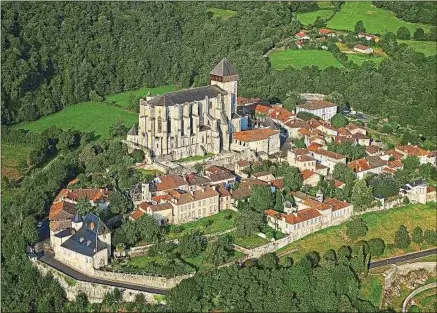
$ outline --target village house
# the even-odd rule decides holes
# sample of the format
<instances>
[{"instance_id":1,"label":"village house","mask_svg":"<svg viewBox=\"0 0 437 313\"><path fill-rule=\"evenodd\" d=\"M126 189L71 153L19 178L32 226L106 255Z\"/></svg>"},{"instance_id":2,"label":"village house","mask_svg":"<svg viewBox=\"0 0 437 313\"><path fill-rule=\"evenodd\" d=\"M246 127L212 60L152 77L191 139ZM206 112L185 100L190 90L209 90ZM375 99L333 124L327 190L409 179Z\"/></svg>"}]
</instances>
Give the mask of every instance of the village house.
<instances>
[{"instance_id":1,"label":"village house","mask_svg":"<svg viewBox=\"0 0 437 313\"><path fill-rule=\"evenodd\" d=\"M360 53L367 54L372 54L373 52L373 48L372 48L364 45L358 44L354 46L353 50Z\"/></svg>"},{"instance_id":2,"label":"village house","mask_svg":"<svg viewBox=\"0 0 437 313\"><path fill-rule=\"evenodd\" d=\"M242 132L235 132L233 138L234 138L231 147L232 150L239 152L250 149L258 153L262 158L263 156L266 158L280 151L280 142L279 131L273 130L269 128L260 128L258 129L249 130Z\"/></svg>"},{"instance_id":3,"label":"village house","mask_svg":"<svg viewBox=\"0 0 437 313\"><path fill-rule=\"evenodd\" d=\"M266 186L270 185L269 184L263 181L253 178L247 178L247 179L242 180L237 189L233 190L231 190L231 205L235 208L237 208L238 202L241 201L245 201L250 197L253 186L261 185Z\"/></svg>"},{"instance_id":4,"label":"village house","mask_svg":"<svg viewBox=\"0 0 437 313\"><path fill-rule=\"evenodd\" d=\"M109 205L108 197L110 193L110 191L106 189L87 188L83 189L62 189L55 198L54 203L59 202L69 202L75 205L79 199L87 199L93 207L98 206L101 210L106 210Z\"/></svg>"},{"instance_id":5,"label":"village house","mask_svg":"<svg viewBox=\"0 0 437 313\"><path fill-rule=\"evenodd\" d=\"M175 175L162 175L155 178L150 184L150 191L152 195L165 195L169 191L175 189L179 189L188 191L189 187L188 183L183 176Z\"/></svg>"},{"instance_id":6,"label":"village house","mask_svg":"<svg viewBox=\"0 0 437 313\"><path fill-rule=\"evenodd\" d=\"M382 151L380 147L375 145L371 145L367 147L366 148L365 150L368 156L378 156L382 154Z\"/></svg>"},{"instance_id":7,"label":"village house","mask_svg":"<svg viewBox=\"0 0 437 313\"><path fill-rule=\"evenodd\" d=\"M295 119L295 120L285 123L284 127L287 131L290 139L291 138L292 139L301 138L303 135L300 131L304 129L308 131L309 131L311 127L310 126L307 122L299 119Z\"/></svg>"},{"instance_id":8,"label":"village house","mask_svg":"<svg viewBox=\"0 0 437 313\"><path fill-rule=\"evenodd\" d=\"M309 152L307 149L299 148L295 148L288 151L287 160L290 166L292 166L296 167L300 170L302 171L307 169L310 170L315 171L316 169L316 160L312 157L311 157Z\"/></svg>"},{"instance_id":9,"label":"village house","mask_svg":"<svg viewBox=\"0 0 437 313\"><path fill-rule=\"evenodd\" d=\"M368 41L373 41L378 42L379 40L379 38L378 37L371 34L366 33L362 32L359 32L358 36L359 38L363 38L367 40Z\"/></svg>"},{"instance_id":10,"label":"village house","mask_svg":"<svg viewBox=\"0 0 437 313\"><path fill-rule=\"evenodd\" d=\"M314 101L309 101L296 107L296 113L303 112L307 112L315 115L326 121L329 121L337 112L337 105L333 103L325 101L316 100Z\"/></svg>"},{"instance_id":11,"label":"village house","mask_svg":"<svg viewBox=\"0 0 437 313\"><path fill-rule=\"evenodd\" d=\"M76 214L71 221L71 227L65 229L61 231L51 235L51 240L56 259L62 263L75 269L83 273L93 273L94 269L98 269L107 265L111 254L111 233L108 227L101 221L99 217L91 213L89 213L82 217Z\"/></svg>"},{"instance_id":12,"label":"village house","mask_svg":"<svg viewBox=\"0 0 437 313\"><path fill-rule=\"evenodd\" d=\"M421 180L416 180L404 185L400 188L400 195L401 195L408 198L410 202L411 203L415 204L416 203L425 204L427 201L427 185L425 181Z\"/></svg>"},{"instance_id":13,"label":"village house","mask_svg":"<svg viewBox=\"0 0 437 313\"><path fill-rule=\"evenodd\" d=\"M166 202L158 203L155 201L151 203L145 202L141 203L138 207L129 214L129 220L135 221L142 217L145 214L152 215L158 222L162 226L173 223L173 207L170 203ZM166 198L169 200L171 197ZM162 198L162 196L157 196Z\"/></svg>"},{"instance_id":14,"label":"village house","mask_svg":"<svg viewBox=\"0 0 437 313\"><path fill-rule=\"evenodd\" d=\"M353 170L356 174L358 179L362 179L367 173L371 173L378 174L382 173L384 169L387 164L387 161L382 159L378 156L374 156L374 157L369 156L361 159L355 160L347 164L347 166Z\"/></svg>"},{"instance_id":15,"label":"village house","mask_svg":"<svg viewBox=\"0 0 437 313\"><path fill-rule=\"evenodd\" d=\"M320 180L320 175L311 170L305 169L306 170L302 170L301 173L303 180L303 185L308 185L314 187L316 187L318 183Z\"/></svg>"},{"instance_id":16,"label":"village house","mask_svg":"<svg viewBox=\"0 0 437 313\"><path fill-rule=\"evenodd\" d=\"M365 128L355 125L357 124L352 123L348 123L345 127L345 129L353 135L359 133L364 134L362 135L367 135L367 132Z\"/></svg>"},{"instance_id":17,"label":"village house","mask_svg":"<svg viewBox=\"0 0 437 313\"><path fill-rule=\"evenodd\" d=\"M340 154L326 150L321 148L317 145L312 145L307 148L309 150L312 157L317 160L317 162L324 166L328 167L331 172L333 171L335 166L337 163L341 163L346 164L346 157Z\"/></svg>"},{"instance_id":18,"label":"village house","mask_svg":"<svg viewBox=\"0 0 437 313\"><path fill-rule=\"evenodd\" d=\"M241 161L237 161L234 166L234 172L238 175L243 178L247 178L248 176L245 172L244 174L244 170L249 169L252 163L246 160L239 160Z\"/></svg>"},{"instance_id":19,"label":"village house","mask_svg":"<svg viewBox=\"0 0 437 313\"><path fill-rule=\"evenodd\" d=\"M206 168L205 168L204 172L204 176L208 178L210 182L209 184L212 186L217 185L224 185L229 188L230 187L232 187L235 182L237 177L229 170L223 167L213 165Z\"/></svg>"},{"instance_id":20,"label":"village house","mask_svg":"<svg viewBox=\"0 0 437 313\"><path fill-rule=\"evenodd\" d=\"M301 31L295 34L296 39L301 40L309 40L310 38L305 32L301 30Z\"/></svg>"},{"instance_id":21,"label":"village house","mask_svg":"<svg viewBox=\"0 0 437 313\"><path fill-rule=\"evenodd\" d=\"M257 172L259 173L254 173L251 175L252 177L265 182L268 183L269 183L276 179L275 178L272 173L266 172Z\"/></svg>"},{"instance_id":22,"label":"village house","mask_svg":"<svg viewBox=\"0 0 437 313\"><path fill-rule=\"evenodd\" d=\"M401 154L403 159L409 156L413 156L418 158L421 165L422 164L430 163L434 165L436 164L436 156L435 152L428 151L417 146L413 145L405 145L401 146L396 146L395 151Z\"/></svg>"},{"instance_id":23,"label":"village house","mask_svg":"<svg viewBox=\"0 0 437 313\"><path fill-rule=\"evenodd\" d=\"M325 36L330 37L334 37L336 36L336 32L333 30L324 28L320 28L319 30L319 34Z\"/></svg>"}]
</instances>

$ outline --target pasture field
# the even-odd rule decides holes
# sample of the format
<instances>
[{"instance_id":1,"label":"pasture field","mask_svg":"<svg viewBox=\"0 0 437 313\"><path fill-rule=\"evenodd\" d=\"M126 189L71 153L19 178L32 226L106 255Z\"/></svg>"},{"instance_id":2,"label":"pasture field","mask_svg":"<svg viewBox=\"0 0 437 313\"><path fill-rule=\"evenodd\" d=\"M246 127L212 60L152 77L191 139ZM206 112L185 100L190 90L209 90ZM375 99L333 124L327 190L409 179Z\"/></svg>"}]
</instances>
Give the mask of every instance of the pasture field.
<instances>
[{"instance_id":1,"label":"pasture field","mask_svg":"<svg viewBox=\"0 0 437 313\"><path fill-rule=\"evenodd\" d=\"M394 242L395 233L400 225L405 225L411 235L415 226L420 226L423 230L436 228L436 221L435 217L436 211L436 203L429 203L425 205L409 205L384 211L367 213L359 216L366 221L368 227L368 231L366 235L355 240L348 238L346 234L346 226L344 223L340 225L326 228L294 242L278 251L281 254L297 249L297 251L288 255L297 260L310 251L317 251L322 254L327 250L331 248L336 250L343 245L351 245L361 240L368 240L372 238L380 238L384 240L386 244L386 249L382 258L393 256L428 248L430 247L426 243L418 244L412 242L409 248L404 251L393 247L387 247Z\"/></svg>"},{"instance_id":2,"label":"pasture field","mask_svg":"<svg viewBox=\"0 0 437 313\"><path fill-rule=\"evenodd\" d=\"M21 178L22 176L19 169L21 165L26 164L30 153L33 147L29 144L22 144L24 143L17 144L11 143L7 143L1 142L1 175L15 180Z\"/></svg>"},{"instance_id":3,"label":"pasture field","mask_svg":"<svg viewBox=\"0 0 437 313\"><path fill-rule=\"evenodd\" d=\"M421 52L425 54L425 56L435 56L437 53L437 43L433 41L424 41L404 40L398 40L399 44L404 43L408 45L411 48L416 51Z\"/></svg>"},{"instance_id":4,"label":"pasture field","mask_svg":"<svg viewBox=\"0 0 437 313\"><path fill-rule=\"evenodd\" d=\"M212 12L214 17L219 18L226 19L224 20L228 19L237 14L237 12L232 10L221 9L217 8L210 8L206 11L211 12Z\"/></svg>"},{"instance_id":5,"label":"pasture field","mask_svg":"<svg viewBox=\"0 0 437 313\"><path fill-rule=\"evenodd\" d=\"M331 17L334 13L334 11L330 9L322 9L314 11L302 13L298 13L297 15L297 19L305 26L309 24L313 24L316 20L318 16L319 16L325 20Z\"/></svg>"},{"instance_id":6,"label":"pasture field","mask_svg":"<svg viewBox=\"0 0 437 313\"><path fill-rule=\"evenodd\" d=\"M350 54L347 54L348 60L349 60L358 65L362 65L363 63L368 61L373 62L377 65L379 65L384 59L383 57L369 56L357 54L348 53Z\"/></svg>"},{"instance_id":7,"label":"pasture field","mask_svg":"<svg viewBox=\"0 0 437 313\"><path fill-rule=\"evenodd\" d=\"M366 32L374 34L382 34L389 31L395 33L396 33L399 27L403 26L409 29L412 34L419 27L423 28L426 33L430 30L430 25L418 23L410 23L397 18L393 12L373 6L371 2L345 2L342 6L340 11L336 13L334 17L327 22L327 28L332 28L332 29L353 31L357 21L362 20L366 29Z\"/></svg>"},{"instance_id":8,"label":"pasture field","mask_svg":"<svg viewBox=\"0 0 437 313\"><path fill-rule=\"evenodd\" d=\"M130 112L114 106L103 103L95 102L84 102L69 106L58 112L41 118L41 119L35 121L18 124L12 127L16 129L24 129L33 132L39 133L50 127L55 126L65 130L70 129L74 129L82 131L91 132L102 138L109 138L109 128L119 120L123 121L126 126L130 128L138 119L138 114L134 112Z\"/></svg>"},{"instance_id":9,"label":"pasture field","mask_svg":"<svg viewBox=\"0 0 437 313\"><path fill-rule=\"evenodd\" d=\"M382 299L383 294L384 276L381 274L368 273L370 274L366 277L363 277L361 280L360 297L363 299L368 299L375 307L380 307Z\"/></svg>"},{"instance_id":10,"label":"pasture field","mask_svg":"<svg viewBox=\"0 0 437 313\"><path fill-rule=\"evenodd\" d=\"M331 66L338 67L344 67L330 52L323 50L297 50L287 49L285 50L276 50L272 52L269 56L272 67L276 70L283 70L290 66L295 68L300 69L307 66L316 66L320 69L324 69Z\"/></svg>"}]
</instances>

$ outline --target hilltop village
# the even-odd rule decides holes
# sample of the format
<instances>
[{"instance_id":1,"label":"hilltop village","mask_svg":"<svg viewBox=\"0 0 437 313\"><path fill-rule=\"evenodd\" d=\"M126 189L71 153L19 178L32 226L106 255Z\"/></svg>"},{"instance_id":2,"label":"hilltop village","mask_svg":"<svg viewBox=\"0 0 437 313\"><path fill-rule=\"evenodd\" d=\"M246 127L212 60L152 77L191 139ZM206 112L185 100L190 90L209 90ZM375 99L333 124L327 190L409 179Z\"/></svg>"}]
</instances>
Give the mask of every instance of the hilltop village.
<instances>
[{"instance_id":1,"label":"hilltop village","mask_svg":"<svg viewBox=\"0 0 437 313\"><path fill-rule=\"evenodd\" d=\"M212 224L212 220L201 222L206 218L235 221L223 233L235 232L240 241L223 247L225 255L220 259L214 259L219 252L212 249L206 259L216 266L243 254L243 258L258 257L275 251L318 230L343 223L364 212L392 209L410 203L423 204L435 200L435 191L418 172L410 175L413 179L398 186L396 172L423 166L436 166L436 153L410 144L389 147L369 137L366 121L349 110L340 112L339 106L327 96L319 94L301 94L294 108L288 111L282 104L268 104L257 98L244 98L237 95L238 72L225 58L210 73L211 85L167 93L160 96L149 95L140 101L139 123L130 129L125 141L131 153L137 152L144 157L133 167L154 174L147 180L139 181L131 187L127 201L133 203L132 208L110 218L106 214L113 201L121 201L115 195L117 191L101 188L80 188L79 179L72 180L66 188L61 190L54 201L49 213L50 245L49 249L56 261L83 272L100 277L108 270L127 270L118 264L120 259L129 254L129 247L148 250L164 229L171 229L166 238L178 238L180 231L189 225L202 225L205 230ZM172 258L171 269L176 274L185 273ZM265 240L251 248L251 244L244 244L246 238ZM196 242L196 232L187 241Z\"/></svg>"}]
</instances>

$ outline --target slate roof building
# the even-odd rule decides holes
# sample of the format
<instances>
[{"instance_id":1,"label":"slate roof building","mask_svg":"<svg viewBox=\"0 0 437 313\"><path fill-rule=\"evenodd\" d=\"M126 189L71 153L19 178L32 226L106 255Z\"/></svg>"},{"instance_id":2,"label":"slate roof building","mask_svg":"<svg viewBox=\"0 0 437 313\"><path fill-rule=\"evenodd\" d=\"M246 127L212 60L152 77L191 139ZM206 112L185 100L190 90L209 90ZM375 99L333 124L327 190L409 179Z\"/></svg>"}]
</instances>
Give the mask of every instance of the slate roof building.
<instances>
[{"instance_id":1,"label":"slate roof building","mask_svg":"<svg viewBox=\"0 0 437 313\"><path fill-rule=\"evenodd\" d=\"M135 135L135 129L131 129L127 137L128 142L146 151L146 161L176 160L194 155L203 155L207 153L212 153L216 154L222 151L229 151L233 132L241 130L240 117L237 113L237 84L239 77L234 67L224 58L216 65L210 73L210 86L206 86L167 93L156 97L149 97L140 100L140 109L137 135Z\"/></svg>"},{"instance_id":2,"label":"slate roof building","mask_svg":"<svg viewBox=\"0 0 437 313\"><path fill-rule=\"evenodd\" d=\"M57 260L68 266L85 273L92 273L93 270L108 265L108 261L111 253L111 233L109 229L101 219L92 213L89 213L84 216L75 214L71 220L71 227L62 230L56 233L51 233L51 242Z\"/></svg>"}]
</instances>

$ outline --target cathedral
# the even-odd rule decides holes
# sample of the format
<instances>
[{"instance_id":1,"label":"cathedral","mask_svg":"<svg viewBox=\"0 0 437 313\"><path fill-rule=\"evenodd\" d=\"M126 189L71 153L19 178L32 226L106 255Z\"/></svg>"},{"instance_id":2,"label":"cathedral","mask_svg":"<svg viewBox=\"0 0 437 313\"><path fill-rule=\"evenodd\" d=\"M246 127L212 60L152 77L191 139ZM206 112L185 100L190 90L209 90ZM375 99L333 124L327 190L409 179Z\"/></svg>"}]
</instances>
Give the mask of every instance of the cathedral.
<instances>
[{"instance_id":1,"label":"cathedral","mask_svg":"<svg viewBox=\"0 0 437 313\"><path fill-rule=\"evenodd\" d=\"M232 140L232 134L241 130L240 123L240 117L237 113L237 84L239 77L233 66L224 57L210 73L210 85L173 92L154 97L148 97L140 100L140 108L138 130L134 127L128 132L127 141L146 151L150 160L177 160L185 157L210 153L216 154L225 151L229 151Z\"/></svg>"}]
</instances>

